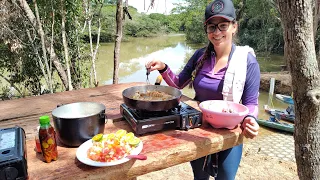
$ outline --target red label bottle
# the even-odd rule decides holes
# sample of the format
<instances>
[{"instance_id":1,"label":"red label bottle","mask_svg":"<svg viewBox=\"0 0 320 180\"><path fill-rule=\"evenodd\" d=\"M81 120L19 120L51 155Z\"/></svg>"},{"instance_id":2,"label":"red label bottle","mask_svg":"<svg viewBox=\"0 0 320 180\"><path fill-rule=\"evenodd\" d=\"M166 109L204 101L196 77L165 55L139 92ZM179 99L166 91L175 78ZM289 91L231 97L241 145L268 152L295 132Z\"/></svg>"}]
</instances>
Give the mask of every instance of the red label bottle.
<instances>
[{"instance_id":1,"label":"red label bottle","mask_svg":"<svg viewBox=\"0 0 320 180\"><path fill-rule=\"evenodd\" d=\"M49 163L53 160L57 160L58 155L57 148L55 132L54 128L51 126L50 121L50 117L48 116L41 116L39 120L40 123L39 136L40 143L43 157L44 157L45 162Z\"/></svg>"}]
</instances>

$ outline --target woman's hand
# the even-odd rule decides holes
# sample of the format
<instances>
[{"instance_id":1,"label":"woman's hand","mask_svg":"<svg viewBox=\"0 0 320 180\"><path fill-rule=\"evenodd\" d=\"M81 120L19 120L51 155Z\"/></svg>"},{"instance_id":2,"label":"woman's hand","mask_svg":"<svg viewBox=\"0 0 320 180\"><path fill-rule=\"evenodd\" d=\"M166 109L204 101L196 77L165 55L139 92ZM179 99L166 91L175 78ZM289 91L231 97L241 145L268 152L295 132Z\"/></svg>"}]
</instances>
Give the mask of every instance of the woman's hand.
<instances>
[{"instance_id":1,"label":"woman's hand","mask_svg":"<svg viewBox=\"0 0 320 180\"><path fill-rule=\"evenodd\" d=\"M259 126L255 119L251 117L246 117L248 118L245 118L243 122L241 128L242 126L243 131L243 135L247 138L253 139L254 138L258 135Z\"/></svg>"},{"instance_id":2,"label":"woman's hand","mask_svg":"<svg viewBox=\"0 0 320 180\"><path fill-rule=\"evenodd\" d=\"M163 70L166 66L162 61L154 59L155 60L149 61L147 61L145 65L146 68L150 68L150 71L157 70Z\"/></svg>"}]
</instances>

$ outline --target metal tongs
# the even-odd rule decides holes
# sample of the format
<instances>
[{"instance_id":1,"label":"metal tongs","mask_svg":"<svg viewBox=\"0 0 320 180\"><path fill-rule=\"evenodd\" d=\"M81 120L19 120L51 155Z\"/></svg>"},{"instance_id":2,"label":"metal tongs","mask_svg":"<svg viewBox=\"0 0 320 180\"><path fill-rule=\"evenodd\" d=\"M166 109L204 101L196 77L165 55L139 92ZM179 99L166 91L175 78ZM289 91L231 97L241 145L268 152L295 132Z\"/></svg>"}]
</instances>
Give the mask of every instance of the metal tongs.
<instances>
[{"instance_id":1,"label":"metal tongs","mask_svg":"<svg viewBox=\"0 0 320 180\"><path fill-rule=\"evenodd\" d=\"M150 68L146 68L146 74L147 78L146 81L149 86L150 84L150 82L148 77L150 73Z\"/></svg>"}]
</instances>

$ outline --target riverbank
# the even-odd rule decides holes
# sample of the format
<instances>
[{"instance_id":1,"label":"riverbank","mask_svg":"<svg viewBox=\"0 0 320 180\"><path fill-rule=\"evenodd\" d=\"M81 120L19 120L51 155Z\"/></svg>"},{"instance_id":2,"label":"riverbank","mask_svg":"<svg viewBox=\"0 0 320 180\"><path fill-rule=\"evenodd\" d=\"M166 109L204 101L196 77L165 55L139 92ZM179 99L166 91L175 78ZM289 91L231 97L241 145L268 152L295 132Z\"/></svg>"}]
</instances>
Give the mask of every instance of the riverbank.
<instances>
[{"instance_id":1,"label":"riverbank","mask_svg":"<svg viewBox=\"0 0 320 180\"><path fill-rule=\"evenodd\" d=\"M291 77L290 73L287 71L283 71L279 72L275 72L261 73L260 84L260 89L264 91L269 92L270 84L270 80L271 78L275 78L275 86L274 93L278 93L282 94L291 95L292 92Z\"/></svg>"}]
</instances>

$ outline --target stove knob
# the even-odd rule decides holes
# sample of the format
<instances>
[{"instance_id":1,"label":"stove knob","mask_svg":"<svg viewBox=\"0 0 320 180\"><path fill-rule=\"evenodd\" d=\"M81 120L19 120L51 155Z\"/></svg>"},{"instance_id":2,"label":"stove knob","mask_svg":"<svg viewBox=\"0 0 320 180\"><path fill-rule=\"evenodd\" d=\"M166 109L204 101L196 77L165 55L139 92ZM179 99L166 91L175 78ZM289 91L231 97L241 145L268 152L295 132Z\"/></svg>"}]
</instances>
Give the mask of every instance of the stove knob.
<instances>
[{"instance_id":1,"label":"stove knob","mask_svg":"<svg viewBox=\"0 0 320 180\"><path fill-rule=\"evenodd\" d=\"M194 115L193 118L193 127L197 127L201 125L200 118L200 116L198 115Z\"/></svg>"},{"instance_id":2,"label":"stove knob","mask_svg":"<svg viewBox=\"0 0 320 180\"><path fill-rule=\"evenodd\" d=\"M12 167L7 167L5 168L4 168L0 174L1 179L3 178L5 180L15 180L18 176L18 170L16 168Z\"/></svg>"},{"instance_id":3,"label":"stove knob","mask_svg":"<svg viewBox=\"0 0 320 180\"><path fill-rule=\"evenodd\" d=\"M193 127L191 126L187 123L185 130L188 130Z\"/></svg>"},{"instance_id":4,"label":"stove knob","mask_svg":"<svg viewBox=\"0 0 320 180\"><path fill-rule=\"evenodd\" d=\"M188 120L188 115L184 114L185 115L182 115L181 121L182 119L181 124L181 125L180 129L184 130L188 130L190 128L187 128L188 122L187 124Z\"/></svg>"},{"instance_id":5,"label":"stove knob","mask_svg":"<svg viewBox=\"0 0 320 180\"><path fill-rule=\"evenodd\" d=\"M188 122L189 128L187 129L193 128L193 116L189 116L189 121Z\"/></svg>"},{"instance_id":6,"label":"stove knob","mask_svg":"<svg viewBox=\"0 0 320 180\"><path fill-rule=\"evenodd\" d=\"M189 116L186 123L186 130L188 130L192 128L193 128L193 116L189 115Z\"/></svg>"}]
</instances>

